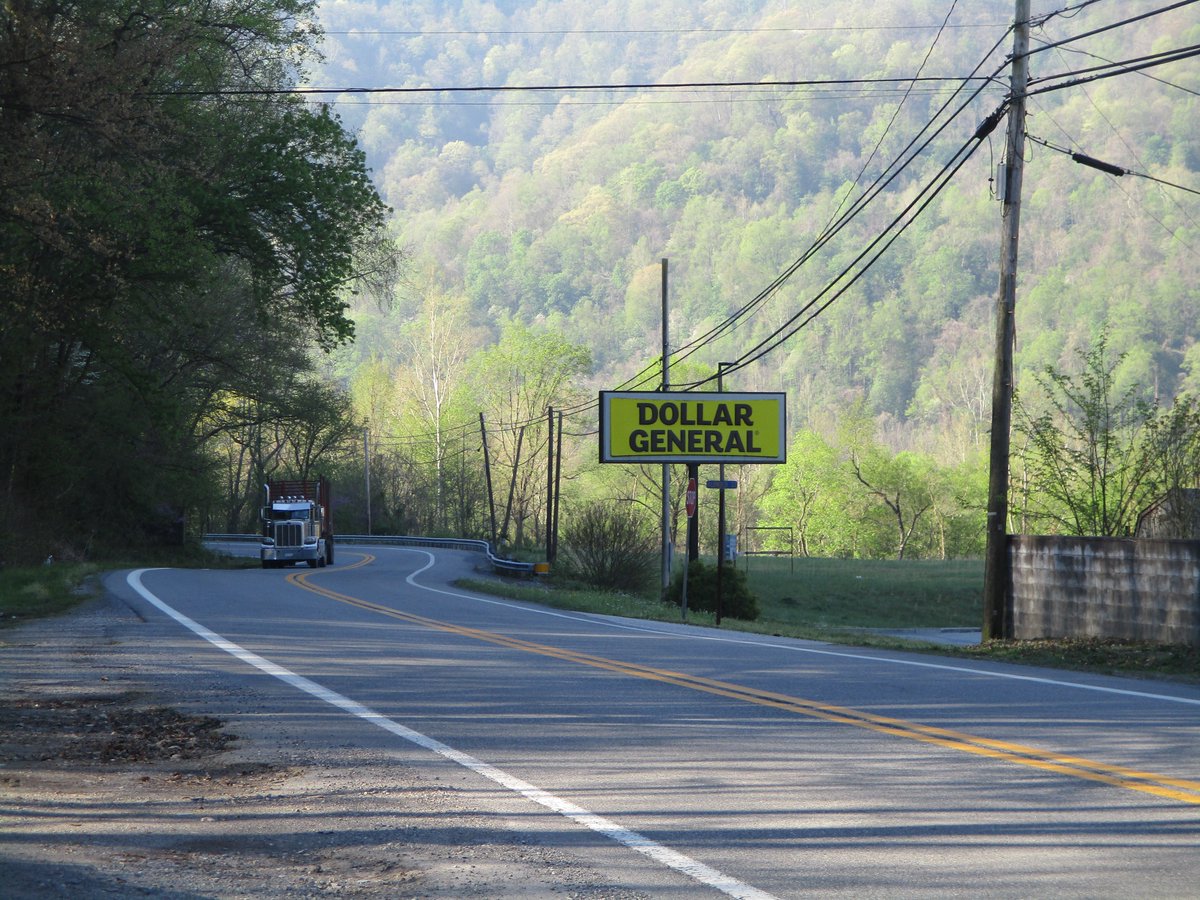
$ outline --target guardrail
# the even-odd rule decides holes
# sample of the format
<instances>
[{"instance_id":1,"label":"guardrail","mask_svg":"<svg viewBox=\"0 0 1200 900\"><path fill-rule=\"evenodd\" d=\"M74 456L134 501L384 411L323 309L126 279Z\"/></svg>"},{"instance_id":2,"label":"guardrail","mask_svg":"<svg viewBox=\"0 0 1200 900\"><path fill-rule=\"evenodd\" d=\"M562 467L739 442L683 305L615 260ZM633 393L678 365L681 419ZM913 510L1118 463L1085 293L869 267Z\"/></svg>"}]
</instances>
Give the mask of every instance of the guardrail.
<instances>
[{"instance_id":1,"label":"guardrail","mask_svg":"<svg viewBox=\"0 0 1200 900\"><path fill-rule=\"evenodd\" d=\"M480 552L487 556L495 571L501 574L526 576L538 572L535 564L505 559L495 556L489 542L475 539L433 538L405 536L351 535L336 535L335 540L338 545L376 545L432 547ZM211 542L258 543L261 537L256 534L205 534L202 540Z\"/></svg>"}]
</instances>

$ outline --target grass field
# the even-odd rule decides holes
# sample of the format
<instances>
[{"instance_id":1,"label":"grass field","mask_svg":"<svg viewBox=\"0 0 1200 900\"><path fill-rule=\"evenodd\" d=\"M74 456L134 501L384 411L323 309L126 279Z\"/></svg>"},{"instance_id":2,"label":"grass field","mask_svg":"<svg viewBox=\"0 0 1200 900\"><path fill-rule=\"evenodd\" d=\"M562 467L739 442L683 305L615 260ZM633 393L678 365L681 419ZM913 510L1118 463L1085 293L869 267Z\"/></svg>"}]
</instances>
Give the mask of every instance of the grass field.
<instances>
[{"instance_id":1,"label":"grass field","mask_svg":"<svg viewBox=\"0 0 1200 900\"><path fill-rule=\"evenodd\" d=\"M982 561L903 561L845 560L762 557L741 558L737 569L746 573L750 589L759 599L760 615L755 623L724 619L722 624L730 628L803 637L830 639L864 629L896 629L926 627L980 627L982 620ZM463 586L556 606L600 613L668 621L681 619L678 608L652 597L590 590L551 579L549 583L471 580ZM687 621L697 624L714 624L712 614L690 610Z\"/></svg>"},{"instance_id":2,"label":"grass field","mask_svg":"<svg viewBox=\"0 0 1200 900\"><path fill-rule=\"evenodd\" d=\"M738 561L738 569L746 572L751 590L759 597L763 620L820 628L868 628L979 627L982 621L983 561L907 561L745 557Z\"/></svg>"}]
</instances>

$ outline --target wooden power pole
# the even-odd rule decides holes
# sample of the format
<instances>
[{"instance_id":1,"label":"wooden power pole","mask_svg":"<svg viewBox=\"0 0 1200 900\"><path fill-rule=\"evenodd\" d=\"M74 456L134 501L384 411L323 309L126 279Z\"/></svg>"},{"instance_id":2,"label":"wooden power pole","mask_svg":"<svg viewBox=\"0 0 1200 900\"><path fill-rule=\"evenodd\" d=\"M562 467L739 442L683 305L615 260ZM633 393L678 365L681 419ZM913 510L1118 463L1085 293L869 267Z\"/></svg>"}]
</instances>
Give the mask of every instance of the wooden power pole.
<instances>
[{"instance_id":1,"label":"wooden power pole","mask_svg":"<svg viewBox=\"0 0 1200 900\"><path fill-rule=\"evenodd\" d=\"M1020 208L1025 137L1025 104L1028 74L1030 0L1016 0L1005 162L999 182L1002 198L1002 237L999 288L996 305L996 337L991 420L989 484L985 560L983 641L1011 637L1011 566L1008 543L1008 504L1011 419L1014 382L1013 359L1015 336L1015 310Z\"/></svg>"}]
</instances>

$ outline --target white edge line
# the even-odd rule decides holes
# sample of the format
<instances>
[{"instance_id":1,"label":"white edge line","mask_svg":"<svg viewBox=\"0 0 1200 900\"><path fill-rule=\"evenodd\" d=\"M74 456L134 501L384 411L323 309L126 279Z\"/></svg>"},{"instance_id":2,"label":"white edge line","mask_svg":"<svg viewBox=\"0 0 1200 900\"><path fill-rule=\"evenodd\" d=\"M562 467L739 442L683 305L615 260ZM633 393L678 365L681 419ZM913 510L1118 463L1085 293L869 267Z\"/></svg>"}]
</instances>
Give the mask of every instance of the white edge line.
<instances>
[{"instance_id":1,"label":"white edge line","mask_svg":"<svg viewBox=\"0 0 1200 900\"><path fill-rule=\"evenodd\" d=\"M297 689L474 772L489 780L690 878L740 900L775 900L772 895L734 879L709 866L507 773L468 754L400 724L365 706L248 650L214 632L171 607L145 588L141 581L142 573L155 570L143 568L130 572L126 579L131 588L150 604L217 648Z\"/></svg>"},{"instance_id":2,"label":"white edge line","mask_svg":"<svg viewBox=\"0 0 1200 900\"><path fill-rule=\"evenodd\" d=\"M575 615L419 584L414 578L434 565L436 557L426 550L397 547L400 551L427 555L429 562L406 578L407 583L422 590L552 617L578 621L624 630L637 631L662 636L773 648L793 652L960 673L1138 698L1200 706L1200 699L1125 689L962 666L926 662L883 656L826 650L779 643L768 640L753 641L725 636L696 633L684 633L610 621L616 617Z\"/></svg>"}]
</instances>

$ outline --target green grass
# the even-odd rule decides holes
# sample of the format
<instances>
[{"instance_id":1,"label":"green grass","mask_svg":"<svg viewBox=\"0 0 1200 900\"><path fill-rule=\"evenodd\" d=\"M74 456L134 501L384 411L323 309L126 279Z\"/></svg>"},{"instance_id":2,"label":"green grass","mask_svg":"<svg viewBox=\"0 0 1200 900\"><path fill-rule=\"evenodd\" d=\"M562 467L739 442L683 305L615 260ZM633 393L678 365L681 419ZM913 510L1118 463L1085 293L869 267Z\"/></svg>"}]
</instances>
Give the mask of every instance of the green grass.
<instances>
[{"instance_id":1,"label":"green grass","mask_svg":"<svg viewBox=\"0 0 1200 900\"><path fill-rule=\"evenodd\" d=\"M99 566L89 563L56 563L44 566L8 568L0 571L0 624L11 625L27 619L60 614L94 595L98 589L94 577L102 570Z\"/></svg>"},{"instance_id":2,"label":"green grass","mask_svg":"<svg viewBox=\"0 0 1200 900\"><path fill-rule=\"evenodd\" d=\"M176 551L150 553L135 560L118 559L89 562L55 562L49 565L0 568L0 627L15 625L28 619L61 614L100 593L99 577L104 571L151 566L226 568L259 567L259 559L229 557L197 548Z\"/></svg>"},{"instance_id":3,"label":"green grass","mask_svg":"<svg viewBox=\"0 0 1200 900\"><path fill-rule=\"evenodd\" d=\"M981 561L928 561L852 560L761 557L741 558L737 566L746 572L751 590L759 597L763 621L821 629L869 628L888 629L931 627L978 627L982 621L982 594L983 566Z\"/></svg>"},{"instance_id":4,"label":"green grass","mask_svg":"<svg viewBox=\"0 0 1200 900\"><path fill-rule=\"evenodd\" d=\"M856 630L922 627L978 627L982 620L982 563L978 561L953 562L798 559L792 560L764 557L751 560L747 574L750 590L759 598L761 613L756 622L742 622L724 618L721 625L739 630L820 639L848 639ZM552 578L548 582L501 580L464 580L458 583L463 587L559 608L664 621L681 621L680 609L655 597L605 593ZM715 624L714 615L690 609L687 620L694 624ZM738 567L746 571L744 560Z\"/></svg>"}]
</instances>

